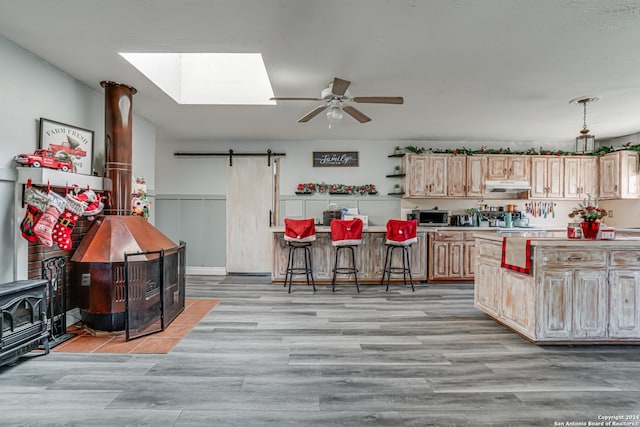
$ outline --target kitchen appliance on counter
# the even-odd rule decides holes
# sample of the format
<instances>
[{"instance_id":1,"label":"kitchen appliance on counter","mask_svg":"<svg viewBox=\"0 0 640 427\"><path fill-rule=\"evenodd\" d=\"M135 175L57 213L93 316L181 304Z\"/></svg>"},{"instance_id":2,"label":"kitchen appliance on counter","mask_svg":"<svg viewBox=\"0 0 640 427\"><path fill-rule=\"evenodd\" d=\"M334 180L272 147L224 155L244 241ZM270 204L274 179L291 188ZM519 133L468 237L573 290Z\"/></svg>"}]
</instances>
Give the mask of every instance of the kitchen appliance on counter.
<instances>
[{"instance_id":1,"label":"kitchen appliance on counter","mask_svg":"<svg viewBox=\"0 0 640 427\"><path fill-rule=\"evenodd\" d=\"M406 217L409 219L414 219L418 221L418 226L449 226L450 211L441 210L435 209L430 210L414 210Z\"/></svg>"},{"instance_id":2,"label":"kitchen appliance on counter","mask_svg":"<svg viewBox=\"0 0 640 427\"><path fill-rule=\"evenodd\" d=\"M453 226L474 226L474 219L473 215L465 214L463 215L452 215L451 218L450 224Z\"/></svg>"},{"instance_id":3,"label":"kitchen appliance on counter","mask_svg":"<svg viewBox=\"0 0 640 427\"><path fill-rule=\"evenodd\" d=\"M528 220L523 213L518 211L510 212L499 211L491 210L487 211L483 210L479 212L483 222L484 221L488 221L488 225L491 227L526 227L528 224ZM506 220L505 215L509 215L510 219ZM507 222L509 222L510 225L507 225Z\"/></svg>"}]
</instances>

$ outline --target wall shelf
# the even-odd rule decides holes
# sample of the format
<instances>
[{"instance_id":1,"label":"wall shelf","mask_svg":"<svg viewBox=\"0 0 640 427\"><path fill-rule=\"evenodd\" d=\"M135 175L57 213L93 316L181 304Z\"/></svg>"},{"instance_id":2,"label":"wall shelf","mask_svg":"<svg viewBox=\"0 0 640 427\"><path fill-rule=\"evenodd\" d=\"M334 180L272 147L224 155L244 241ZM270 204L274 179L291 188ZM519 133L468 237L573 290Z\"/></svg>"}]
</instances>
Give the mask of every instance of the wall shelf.
<instances>
[{"instance_id":1,"label":"wall shelf","mask_svg":"<svg viewBox=\"0 0 640 427\"><path fill-rule=\"evenodd\" d=\"M407 154L405 153L402 153L398 154L391 154L386 157L390 158L396 158L403 157Z\"/></svg>"},{"instance_id":2,"label":"wall shelf","mask_svg":"<svg viewBox=\"0 0 640 427\"><path fill-rule=\"evenodd\" d=\"M18 184L26 184L30 178L33 185L42 186L50 185L54 187L71 187L75 185L81 188L89 188L96 191L111 191L112 184L111 180L107 178L80 174L47 168L21 167L17 167L18 176L17 181Z\"/></svg>"},{"instance_id":3,"label":"wall shelf","mask_svg":"<svg viewBox=\"0 0 640 427\"><path fill-rule=\"evenodd\" d=\"M402 178L406 176L404 173L400 173L402 174L394 174L386 175L387 178Z\"/></svg>"}]
</instances>

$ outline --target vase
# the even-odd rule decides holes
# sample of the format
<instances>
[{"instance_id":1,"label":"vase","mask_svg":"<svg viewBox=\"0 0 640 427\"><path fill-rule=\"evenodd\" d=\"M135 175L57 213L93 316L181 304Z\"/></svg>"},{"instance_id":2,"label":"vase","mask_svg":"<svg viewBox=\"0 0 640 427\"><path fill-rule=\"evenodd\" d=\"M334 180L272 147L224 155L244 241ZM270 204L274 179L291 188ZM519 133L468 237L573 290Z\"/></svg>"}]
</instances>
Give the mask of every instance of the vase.
<instances>
[{"instance_id":1,"label":"vase","mask_svg":"<svg viewBox=\"0 0 640 427\"><path fill-rule=\"evenodd\" d=\"M581 224L582 233L585 239L596 239L597 237L600 225L600 220L584 220Z\"/></svg>"}]
</instances>

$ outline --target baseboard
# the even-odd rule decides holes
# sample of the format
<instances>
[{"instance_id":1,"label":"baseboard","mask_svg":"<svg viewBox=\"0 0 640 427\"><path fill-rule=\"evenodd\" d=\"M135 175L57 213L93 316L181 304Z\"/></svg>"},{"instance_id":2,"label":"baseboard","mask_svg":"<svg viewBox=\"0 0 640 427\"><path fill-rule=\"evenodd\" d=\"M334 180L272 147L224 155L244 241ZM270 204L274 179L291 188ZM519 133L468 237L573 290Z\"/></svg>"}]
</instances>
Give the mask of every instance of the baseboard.
<instances>
[{"instance_id":1,"label":"baseboard","mask_svg":"<svg viewBox=\"0 0 640 427\"><path fill-rule=\"evenodd\" d=\"M227 274L225 267L192 267L186 266L186 275L214 275L218 276L222 275L223 276Z\"/></svg>"}]
</instances>

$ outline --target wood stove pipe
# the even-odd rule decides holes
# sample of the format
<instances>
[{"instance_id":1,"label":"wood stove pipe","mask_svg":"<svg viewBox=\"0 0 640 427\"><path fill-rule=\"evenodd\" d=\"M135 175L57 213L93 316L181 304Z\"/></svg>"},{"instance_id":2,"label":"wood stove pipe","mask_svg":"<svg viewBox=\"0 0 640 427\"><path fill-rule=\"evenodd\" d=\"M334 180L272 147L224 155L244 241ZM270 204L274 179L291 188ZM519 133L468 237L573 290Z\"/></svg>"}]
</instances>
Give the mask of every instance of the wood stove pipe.
<instances>
[{"instance_id":1,"label":"wood stove pipe","mask_svg":"<svg viewBox=\"0 0 640 427\"><path fill-rule=\"evenodd\" d=\"M129 85L106 81L99 83L105 90L105 176L112 181L112 192L106 192L104 215L130 215L131 211L132 176L132 99L137 90Z\"/></svg>"}]
</instances>

